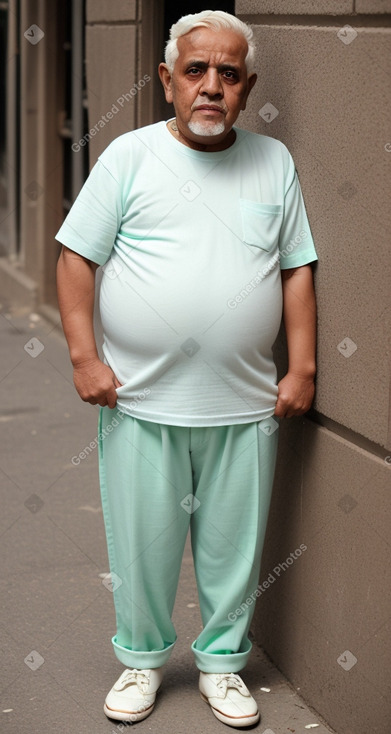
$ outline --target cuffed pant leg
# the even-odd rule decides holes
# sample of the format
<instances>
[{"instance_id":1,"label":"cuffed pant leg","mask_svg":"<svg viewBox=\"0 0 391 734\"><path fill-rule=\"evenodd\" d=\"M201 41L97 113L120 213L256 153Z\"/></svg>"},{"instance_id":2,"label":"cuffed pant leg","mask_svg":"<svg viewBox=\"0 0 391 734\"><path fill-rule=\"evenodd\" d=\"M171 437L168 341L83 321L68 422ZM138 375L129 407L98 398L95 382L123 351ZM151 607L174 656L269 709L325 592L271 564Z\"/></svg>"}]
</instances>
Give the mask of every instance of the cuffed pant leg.
<instances>
[{"instance_id":1,"label":"cuffed pant leg","mask_svg":"<svg viewBox=\"0 0 391 734\"><path fill-rule=\"evenodd\" d=\"M251 648L248 632L254 611L263 545L270 503L276 456L278 430L274 430L276 422L268 420L257 423L219 427L212 429L190 429L194 438L191 456L194 473L195 496L200 504L196 503L191 520L192 545L201 611L204 629L192 645L197 667L206 672L235 672L245 667ZM196 431L209 431L199 435L199 445L195 444ZM270 424L273 430L261 430Z\"/></svg>"},{"instance_id":2,"label":"cuffed pant leg","mask_svg":"<svg viewBox=\"0 0 391 734\"><path fill-rule=\"evenodd\" d=\"M181 506L182 499L192 492L192 475L188 449L188 429L167 426L135 419L114 409L102 408L100 412L99 440L99 461L101 492L117 624L117 632L112 641L116 657L129 668L157 668L168 660L176 639L175 631L171 619L190 516Z\"/></svg>"}]
</instances>

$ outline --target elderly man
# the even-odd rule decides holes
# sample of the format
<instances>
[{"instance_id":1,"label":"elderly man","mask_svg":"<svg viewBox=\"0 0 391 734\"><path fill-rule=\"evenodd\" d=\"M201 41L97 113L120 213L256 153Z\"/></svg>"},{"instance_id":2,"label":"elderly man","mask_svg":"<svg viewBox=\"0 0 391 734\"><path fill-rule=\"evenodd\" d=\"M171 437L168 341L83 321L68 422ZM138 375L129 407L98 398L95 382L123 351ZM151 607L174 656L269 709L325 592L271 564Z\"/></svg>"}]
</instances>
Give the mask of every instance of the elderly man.
<instances>
[{"instance_id":1,"label":"elderly man","mask_svg":"<svg viewBox=\"0 0 391 734\"><path fill-rule=\"evenodd\" d=\"M203 629L192 644L201 694L219 720L233 727L245 727L260 720L257 705L239 675L252 649L248 634L253 613L274 472L279 418L303 414L313 401L315 366L315 306L311 265L316 255L293 160L285 146L277 140L245 131L233 126L254 84L252 30L233 16L217 10L182 17L172 28L164 62L158 66L167 101L174 104L176 118L132 131L114 140L99 158L56 238L64 245L58 264L59 303L74 370L75 387L83 400L100 405L100 482L117 621L113 650L126 669L107 696L103 710L109 718L133 722L149 716L176 638L172 615L185 540L190 529ZM272 350L283 313L287 337L290 369L277 386ZM100 305L104 336L104 362L99 359L93 331L94 276L98 265L103 266Z\"/></svg>"}]
</instances>

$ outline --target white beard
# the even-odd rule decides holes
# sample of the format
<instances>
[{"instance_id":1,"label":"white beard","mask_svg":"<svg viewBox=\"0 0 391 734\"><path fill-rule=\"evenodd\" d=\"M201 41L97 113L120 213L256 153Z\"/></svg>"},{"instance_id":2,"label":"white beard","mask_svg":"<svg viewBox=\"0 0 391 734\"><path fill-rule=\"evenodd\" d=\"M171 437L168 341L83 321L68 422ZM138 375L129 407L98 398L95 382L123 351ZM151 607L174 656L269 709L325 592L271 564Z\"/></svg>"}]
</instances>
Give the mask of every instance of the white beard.
<instances>
[{"instance_id":1,"label":"white beard","mask_svg":"<svg viewBox=\"0 0 391 734\"><path fill-rule=\"evenodd\" d=\"M195 122L191 121L187 124L190 130L193 134L200 136L215 136L219 135L223 133L225 129L225 125L223 121L217 122Z\"/></svg>"}]
</instances>

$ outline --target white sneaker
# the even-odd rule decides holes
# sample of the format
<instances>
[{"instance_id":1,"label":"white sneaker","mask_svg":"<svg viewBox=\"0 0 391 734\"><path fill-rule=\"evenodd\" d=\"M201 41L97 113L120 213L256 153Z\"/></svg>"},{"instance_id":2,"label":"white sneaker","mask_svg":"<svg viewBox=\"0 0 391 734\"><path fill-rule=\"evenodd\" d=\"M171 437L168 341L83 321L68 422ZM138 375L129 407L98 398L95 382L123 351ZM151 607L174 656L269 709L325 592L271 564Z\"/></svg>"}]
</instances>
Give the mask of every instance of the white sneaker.
<instances>
[{"instance_id":1,"label":"white sneaker","mask_svg":"<svg viewBox=\"0 0 391 734\"><path fill-rule=\"evenodd\" d=\"M210 704L213 713L220 721L233 727L239 728L249 726L258 722L260 717L256 702L250 693L239 675L235 673L220 673L216 674L200 672L199 687L202 699Z\"/></svg>"},{"instance_id":2,"label":"white sneaker","mask_svg":"<svg viewBox=\"0 0 391 734\"><path fill-rule=\"evenodd\" d=\"M145 718L151 713L154 707L156 697L156 693L161 684L163 676L162 668L155 669L126 669L107 695L104 706L104 713L111 719L136 722Z\"/></svg>"}]
</instances>

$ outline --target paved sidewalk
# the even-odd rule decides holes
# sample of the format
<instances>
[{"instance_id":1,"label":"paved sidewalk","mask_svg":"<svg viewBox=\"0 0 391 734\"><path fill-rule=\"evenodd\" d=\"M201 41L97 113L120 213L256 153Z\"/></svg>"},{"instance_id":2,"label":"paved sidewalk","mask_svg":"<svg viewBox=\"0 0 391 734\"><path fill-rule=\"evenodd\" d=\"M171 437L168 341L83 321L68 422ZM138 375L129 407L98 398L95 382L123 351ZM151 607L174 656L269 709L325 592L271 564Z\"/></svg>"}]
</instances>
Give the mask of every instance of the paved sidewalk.
<instances>
[{"instance_id":1,"label":"paved sidewalk","mask_svg":"<svg viewBox=\"0 0 391 734\"><path fill-rule=\"evenodd\" d=\"M85 734L118 734L130 728L107 720L102 710L104 697L123 668L113 655L110 639L114 631L114 614L111 593L102 582L108 567L98 482L96 449L80 460L72 461L96 437L98 409L83 403L74 391L71 368L64 338L54 326L37 315L19 311L7 311L4 307L0 312L0 391L0 422L2 430L0 465L2 504L0 538L3 567L1 578L1 633L3 662L0 685L1 703L0 730L8 734L52 734L58 732ZM189 647L201 625L189 543L186 549L174 615L179 640L166 670L165 678L153 715L137 724L137 731L164 734L184 734L188 731L206 734L234 731L216 720L197 692L198 676ZM261 722L253 730L262 734L304 734L309 731L324 734L332 732L306 704L261 651L255 648L243 677L261 707Z\"/></svg>"}]
</instances>

